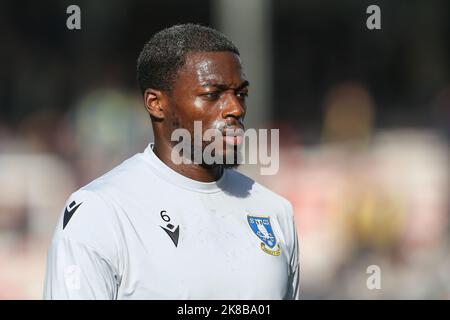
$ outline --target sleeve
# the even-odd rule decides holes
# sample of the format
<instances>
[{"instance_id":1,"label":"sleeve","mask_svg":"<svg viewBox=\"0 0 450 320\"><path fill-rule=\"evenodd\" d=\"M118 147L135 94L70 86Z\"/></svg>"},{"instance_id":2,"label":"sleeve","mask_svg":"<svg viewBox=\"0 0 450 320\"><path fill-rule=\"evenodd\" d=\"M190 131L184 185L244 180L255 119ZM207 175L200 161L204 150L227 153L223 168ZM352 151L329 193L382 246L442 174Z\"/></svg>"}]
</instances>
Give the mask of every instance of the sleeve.
<instances>
[{"instance_id":1,"label":"sleeve","mask_svg":"<svg viewBox=\"0 0 450 320\"><path fill-rule=\"evenodd\" d=\"M299 244L296 225L295 222L292 205L288 201L288 205L291 219L291 232L293 244L292 249L290 255L289 265L288 290L285 299L288 300L299 300L300 298L299 281L300 277L299 258Z\"/></svg>"},{"instance_id":2,"label":"sleeve","mask_svg":"<svg viewBox=\"0 0 450 320\"><path fill-rule=\"evenodd\" d=\"M67 238L61 238L51 246L48 254L46 275L44 293L44 299L49 300L76 299L92 299L111 300L116 298L117 287L114 272L110 262L94 249L86 245Z\"/></svg>"},{"instance_id":3,"label":"sleeve","mask_svg":"<svg viewBox=\"0 0 450 320\"><path fill-rule=\"evenodd\" d=\"M290 300L300 300L299 279L299 256L298 239L296 230L294 224L294 237L295 235L293 251L291 257L290 268L289 287L288 298Z\"/></svg>"},{"instance_id":4,"label":"sleeve","mask_svg":"<svg viewBox=\"0 0 450 320\"><path fill-rule=\"evenodd\" d=\"M120 282L119 265L119 247L113 221L114 216L112 207L108 206L103 199L92 191L80 190L70 196L58 223L47 256L47 263L44 287L44 299L116 299L118 287Z\"/></svg>"}]
</instances>

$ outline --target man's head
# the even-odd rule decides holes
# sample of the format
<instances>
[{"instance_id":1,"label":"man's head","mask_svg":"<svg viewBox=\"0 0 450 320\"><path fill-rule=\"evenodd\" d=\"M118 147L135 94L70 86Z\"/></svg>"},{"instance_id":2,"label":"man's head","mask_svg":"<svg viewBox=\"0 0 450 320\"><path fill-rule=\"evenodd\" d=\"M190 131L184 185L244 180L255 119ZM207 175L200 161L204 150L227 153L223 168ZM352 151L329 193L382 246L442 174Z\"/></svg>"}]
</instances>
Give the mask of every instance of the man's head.
<instances>
[{"instance_id":1,"label":"man's head","mask_svg":"<svg viewBox=\"0 0 450 320\"><path fill-rule=\"evenodd\" d=\"M174 145L178 142L171 141L171 134L176 129L183 128L189 130L194 141L194 121L201 121L203 133L209 129L218 129L225 135L225 129L243 129L243 121L245 113L245 99L247 95L248 83L242 70L238 49L222 33L207 27L190 24L174 26L156 33L144 47L138 59L137 71L139 84L144 97L145 105L152 119L155 138L161 143ZM228 152L236 149L236 145L242 141L242 137L222 137L222 141L215 141L223 146L223 157ZM202 151L210 143L202 142Z\"/></svg>"}]
</instances>

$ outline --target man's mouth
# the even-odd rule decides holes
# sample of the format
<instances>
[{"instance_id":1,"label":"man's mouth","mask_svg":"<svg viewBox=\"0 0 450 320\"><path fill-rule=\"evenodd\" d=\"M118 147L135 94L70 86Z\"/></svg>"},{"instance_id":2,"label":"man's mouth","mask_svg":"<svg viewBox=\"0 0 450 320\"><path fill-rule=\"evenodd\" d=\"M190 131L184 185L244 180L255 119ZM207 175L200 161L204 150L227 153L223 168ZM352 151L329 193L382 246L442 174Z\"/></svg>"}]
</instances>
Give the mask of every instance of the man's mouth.
<instances>
[{"instance_id":1,"label":"man's mouth","mask_svg":"<svg viewBox=\"0 0 450 320\"><path fill-rule=\"evenodd\" d=\"M223 130L223 137L224 142L228 145L234 146L238 146L242 143L244 134L244 129L241 127L237 126L235 127L227 127L227 128Z\"/></svg>"},{"instance_id":2,"label":"man's mouth","mask_svg":"<svg viewBox=\"0 0 450 320\"><path fill-rule=\"evenodd\" d=\"M243 139L242 136L224 136L224 140L227 145L238 146L241 144Z\"/></svg>"}]
</instances>

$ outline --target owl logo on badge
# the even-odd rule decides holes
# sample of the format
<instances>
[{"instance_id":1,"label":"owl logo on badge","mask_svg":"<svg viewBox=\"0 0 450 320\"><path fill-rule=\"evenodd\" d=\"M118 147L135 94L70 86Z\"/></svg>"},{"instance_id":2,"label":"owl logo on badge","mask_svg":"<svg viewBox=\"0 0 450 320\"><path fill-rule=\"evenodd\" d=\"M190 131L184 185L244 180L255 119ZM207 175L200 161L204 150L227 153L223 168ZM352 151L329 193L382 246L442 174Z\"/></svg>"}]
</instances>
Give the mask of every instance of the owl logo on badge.
<instances>
[{"instance_id":1,"label":"owl logo on badge","mask_svg":"<svg viewBox=\"0 0 450 320\"><path fill-rule=\"evenodd\" d=\"M275 256L279 256L281 252L281 249L274 234L270 221L270 217L263 217L253 216L247 215L247 220L254 234L262 241L260 245L261 249L266 253Z\"/></svg>"}]
</instances>

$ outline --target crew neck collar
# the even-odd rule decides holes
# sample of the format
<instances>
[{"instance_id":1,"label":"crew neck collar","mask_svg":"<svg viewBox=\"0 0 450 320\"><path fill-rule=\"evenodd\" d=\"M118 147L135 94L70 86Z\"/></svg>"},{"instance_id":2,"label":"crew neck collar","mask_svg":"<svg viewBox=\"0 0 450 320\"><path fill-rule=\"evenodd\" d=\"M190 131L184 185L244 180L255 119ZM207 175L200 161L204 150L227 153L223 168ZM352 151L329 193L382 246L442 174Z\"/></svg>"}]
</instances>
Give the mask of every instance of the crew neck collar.
<instances>
[{"instance_id":1,"label":"crew neck collar","mask_svg":"<svg viewBox=\"0 0 450 320\"><path fill-rule=\"evenodd\" d=\"M218 180L211 182L203 182L192 179L185 176L177 172L168 166L157 157L153 150L154 144L153 142L148 145L143 153L144 158L151 164L153 168L155 173L161 178L174 184L184 188L199 192L207 193L211 193L218 192L222 191L222 187L226 178L227 174L227 169L224 170L222 176Z\"/></svg>"}]
</instances>

